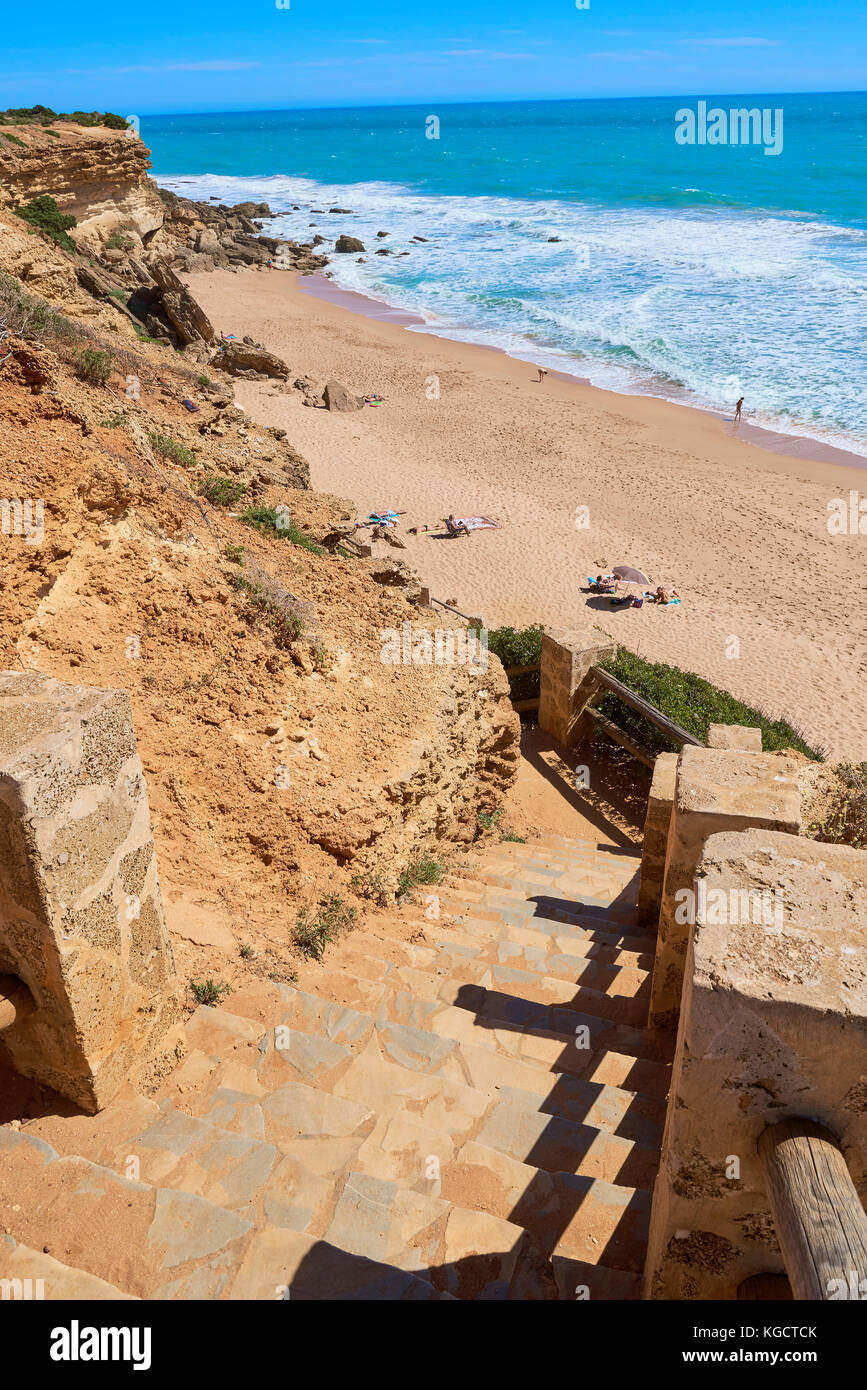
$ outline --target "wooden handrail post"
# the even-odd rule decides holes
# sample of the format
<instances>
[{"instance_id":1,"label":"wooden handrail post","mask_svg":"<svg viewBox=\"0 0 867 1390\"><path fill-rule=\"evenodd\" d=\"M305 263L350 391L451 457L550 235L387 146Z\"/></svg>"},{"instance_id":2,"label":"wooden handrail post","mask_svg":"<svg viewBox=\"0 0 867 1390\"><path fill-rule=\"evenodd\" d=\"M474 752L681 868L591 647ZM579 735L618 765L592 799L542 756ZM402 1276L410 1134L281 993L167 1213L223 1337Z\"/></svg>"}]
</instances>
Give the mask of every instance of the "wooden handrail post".
<instances>
[{"instance_id":1,"label":"wooden handrail post","mask_svg":"<svg viewBox=\"0 0 867 1390\"><path fill-rule=\"evenodd\" d=\"M867 1218L842 1152L834 1136L822 1126L809 1120L791 1119L769 1127L761 1135L758 1146L766 1177L767 1193L794 1298L798 1300L819 1301L867 1297Z\"/></svg>"}]
</instances>

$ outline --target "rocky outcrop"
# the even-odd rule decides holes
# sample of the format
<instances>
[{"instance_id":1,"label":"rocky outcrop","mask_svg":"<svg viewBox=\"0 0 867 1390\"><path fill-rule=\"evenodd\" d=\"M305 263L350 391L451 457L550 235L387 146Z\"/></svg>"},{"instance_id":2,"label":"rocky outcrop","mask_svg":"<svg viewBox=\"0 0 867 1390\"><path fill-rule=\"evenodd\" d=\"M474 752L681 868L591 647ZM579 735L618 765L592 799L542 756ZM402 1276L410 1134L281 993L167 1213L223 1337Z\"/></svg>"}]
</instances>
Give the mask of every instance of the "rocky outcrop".
<instances>
[{"instance_id":1,"label":"rocky outcrop","mask_svg":"<svg viewBox=\"0 0 867 1390\"><path fill-rule=\"evenodd\" d=\"M163 206L153 182L146 176L150 165L150 151L131 130L117 131L102 127L93 128L58 122L47 129L40 126L3 127L0 131L0 201L10 207L46 193L55 199L62 211L76 216L77 224L70 234L77 244L90 251L99 250L107 237L122 228L124 240L140 248L163 223Z\"/></svg>"},{"instance_id":2,"label":"rocky outcrop","mask_svg":"<svg viewBox=\"0 0 867 1390\"><path fill-rule=\"evenodd\" d=\"M325 386L322 394L324 402L328 410L346 412L358 410L362 408L364 404L363 398L353 394L341 383L335 380L329 380Z\"/></svg>"},{"instance_id":3,"label":"rocky outcrop","mask_svg":"<svg viewBox=\"0 0 867 1390\"><path fill-rule=\"evenodd\" d=\"M214 329L205 313L177 276L159 256L152 256L148 262L148 267L159 291L159 306L172 325L179 339L184 345L197 343L210 344L215 341Z\"/></svg>"},{"instance_id":4,"label":"rocky outcrop","mask_svg":"<svg viewBox=\"0 0 867 1390\"><path fill-rule=\"evenodd\" d=\"M211 360L212 365L234 376L252 379L272 379L287 380L290 370L284 361L261 345L256 343L251 338L222 344L217 352Z\"/></svg>"},{"instance_id":5,"label":"rocky outcrop","mask_svg":"<svg viewBox=\"0 0 867 1390\"><path fill-rule=\"evenodd\" d=\"M364 252L366 249L362 241L358 238L346 235L340 235L337 239L335 245L335 251L341 253Z\"/></svg>"},{"instance_id":6,"label":"rocky outcrop","mask_svg":"<svg viewBox=\"0 0 867 1390\"><path fill-rule=\"evenodd\" d=\"M66 317L85 321L93 327L129 338L134 338L134 327L117 309L116 301L95 297L79 283L74 260L50 240L4 209L0 208L0 270L13 277L30 293L46 299Z\"/></svg>"},{"instance_id":7,"label":"rocky outcrop","mask_svg":"<svg viewBox=\"0 0 867 1390\"><path fill-rule=\"evenodd\" d=\"M168 190L161 190L165 214L162 227L154 239L153 245L173 268L191 273L223 268L241 268L267 265L269 261L277 268L307 273L323 268L327 263L326 258L315 254L312 244L301 244L262 234L261 222L253 220L274 216L267 204L246 202L231 206L196 202L177 196Z\"/></svg>"}]
</instances>

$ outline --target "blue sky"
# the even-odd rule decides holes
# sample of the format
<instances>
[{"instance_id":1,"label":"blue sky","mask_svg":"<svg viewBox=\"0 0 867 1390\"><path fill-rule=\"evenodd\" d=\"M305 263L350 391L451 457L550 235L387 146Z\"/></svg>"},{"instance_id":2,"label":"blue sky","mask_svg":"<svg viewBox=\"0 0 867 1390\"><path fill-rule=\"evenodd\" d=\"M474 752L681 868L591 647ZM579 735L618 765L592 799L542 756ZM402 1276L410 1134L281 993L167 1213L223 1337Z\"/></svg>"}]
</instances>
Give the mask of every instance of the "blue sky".
<instances>
[{"instance_id":1,"label":"blue sky","mask_svg":"<svg viewBox=\"0 0 867 1390\"><path fill-rule=\"evenodd\" d=\"M867 8L862 0L756 0L740 7L713 0L589 0L589 8L578 10L574 0L470 0L441 0L408 6L405 0L379 0L371 7L345 0L288 0L290 9L277 9L277 0L149 0L130 3L90 0L82 7L45 0L36 8L11 5L4 21L4 59L0 82L0 108L42 102L57 109L109 109L134 114L520 98L864 90L867 86Z\"/></svg>"}]
</instances>

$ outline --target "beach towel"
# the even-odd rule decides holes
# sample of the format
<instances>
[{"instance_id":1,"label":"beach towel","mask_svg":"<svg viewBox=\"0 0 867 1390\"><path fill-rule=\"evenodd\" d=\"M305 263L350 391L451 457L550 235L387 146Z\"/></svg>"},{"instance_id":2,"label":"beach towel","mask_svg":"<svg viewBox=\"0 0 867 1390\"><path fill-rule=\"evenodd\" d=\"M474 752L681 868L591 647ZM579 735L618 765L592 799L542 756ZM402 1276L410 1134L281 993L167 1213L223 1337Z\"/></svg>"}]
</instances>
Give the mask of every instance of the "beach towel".
<instances>
[{"instance_id":1,"label":"beach towel","mask_svg":"<svg viewBox=\"0 0 867 1390\"><path fill-rule=\"evenodd\" d=\"M500 529L500 523L488 517L476 516L472 517L455 517L453 524L458 527L463 526L471 531L477 529Z\"/></svg>"}]
</instances>

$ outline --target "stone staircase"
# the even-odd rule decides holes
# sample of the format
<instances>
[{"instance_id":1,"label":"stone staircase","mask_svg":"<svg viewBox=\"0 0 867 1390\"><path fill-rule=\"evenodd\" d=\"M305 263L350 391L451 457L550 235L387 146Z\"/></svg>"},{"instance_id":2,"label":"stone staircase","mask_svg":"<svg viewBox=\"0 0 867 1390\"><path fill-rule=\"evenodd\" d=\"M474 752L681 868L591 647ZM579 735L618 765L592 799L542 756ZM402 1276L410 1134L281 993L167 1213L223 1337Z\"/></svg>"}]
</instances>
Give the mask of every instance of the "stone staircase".
<instances>
[{"instance_id":1,"label":"stone staircase","mask_svg":"<svg viewBox=\"0 0 867 1390\"><path fill-rule=\"evenodd\" d=\"M639 860L619 849L549 836L528 844L505 842L469 856L464 870L398 913L373 915L304 975L304 989L262 981L228 996L226 1007L198 1007L187 1024L188 1058L154 1094L128 1092L95 1117L56 1112L0 1128L0 1278L45 1279L45 1297L183 1299L553 1299L638 1297L670 1075L666 1046L644 1028L654 940L635 926Z\"/></svg>"}]
</instances>

